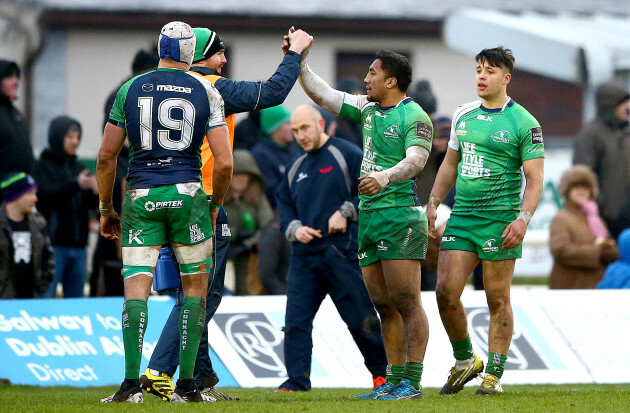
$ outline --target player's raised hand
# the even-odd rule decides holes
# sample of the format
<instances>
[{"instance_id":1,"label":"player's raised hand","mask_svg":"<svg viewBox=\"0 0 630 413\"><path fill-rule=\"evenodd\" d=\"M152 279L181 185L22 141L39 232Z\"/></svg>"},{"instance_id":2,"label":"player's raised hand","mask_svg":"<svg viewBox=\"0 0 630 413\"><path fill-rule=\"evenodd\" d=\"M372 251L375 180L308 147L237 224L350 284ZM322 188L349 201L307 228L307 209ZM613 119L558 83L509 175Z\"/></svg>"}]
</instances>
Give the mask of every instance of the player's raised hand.
<instances>
[{"instance_id":1,"label":"player's raised hand","mask_svg":"<svg viewBox=\"0 0 630 413\"><path fill-rule=\"evenodd\" d=\"M503 240L502 247L504 249L510 249L515 247L522 243L527 228L527 224L521 219L517 219L508 225L502 235Z\"/></svg>"},{"instance_id":2,"label":"player's raised hand","mask_svg":"<svg viewBox=\"0 0 630 413\"><path fill-rule=\"evenodd\" d=\"M288 35L289 50L293 51L301 55L302 59L305 59L311 46L313 42L313 37L304 31L300 29L301 30L296 30L292 27Z\"/></svg>"},{"instance_id":3,"label":"player's raised hand","mask_svg":"<svg viewBox=\"0 0 630 413\"><path fill-rule=\"evenodd\" d=\"M291 27L286 35L284 35L283 40L282 46L282 50L285 55L287 51L288 51L290 46L289 35L296 31L295 30L294 26L291 26Z\"/></svg>"},{"instance_id":4,"label":"player's raised hand","mask_svg":"<svg viewBox=\"0 0 630 413\"><path fill-rule=\"evenodd\" d=\"M307 226L301 226L296 230L295 235L296 239L303 244L307 244L315 238L322 238L321 231Z\"/></svg>"}]
</instances>

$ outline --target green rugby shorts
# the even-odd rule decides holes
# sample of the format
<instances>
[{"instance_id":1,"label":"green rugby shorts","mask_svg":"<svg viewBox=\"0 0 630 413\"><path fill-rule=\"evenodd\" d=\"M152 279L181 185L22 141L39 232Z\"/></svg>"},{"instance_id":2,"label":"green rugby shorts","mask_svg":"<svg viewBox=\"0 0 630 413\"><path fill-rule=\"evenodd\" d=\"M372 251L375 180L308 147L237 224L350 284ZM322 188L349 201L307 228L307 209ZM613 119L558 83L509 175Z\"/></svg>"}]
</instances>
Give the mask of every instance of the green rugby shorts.
<instances>
[{"instance_id":1,"label":"green rugby shorts","mask_svg":"<svg viewBox=\"0 0 630 413\"><path fill-rule=\"evenodd\" d=\"M130 190L126 193L122 209L122 245L126 247L131 246L155 246L173 242L188 245L194 245L213 237L212 226L206 194L198 183L186 183L167 185L146 189Z\"/></svg>"},{"instance_id":2,"label":"green rugby shorts","mask_svg":"<svg viewBox=\"0 0 630 413\"><path fill-rule=\"evenodd\" d=\"M408 207L395 207L363 211L359 211L359 222L358 237L359 245L358 256L360 266L366 266L382 260L398 260L402 259L425 260L428 243L428 227L426 215L420 207Z\"/></svg>"},{"instance_id":3,"label":"green rugby shorts","mask_svg":"<svg viewBox=\"0 0 630 413\"><path fill-rule=\"evenodd\" d=\"M518 211L486 211L488 212L452 213L446 224L446 228L441 241L440 250L458 250L475 252L480 260L495 261L522 258L522 244L512 249L504 250L501 245L503 241L501 237L507 226L518 217Z\"/></svg>"}]
</instances>

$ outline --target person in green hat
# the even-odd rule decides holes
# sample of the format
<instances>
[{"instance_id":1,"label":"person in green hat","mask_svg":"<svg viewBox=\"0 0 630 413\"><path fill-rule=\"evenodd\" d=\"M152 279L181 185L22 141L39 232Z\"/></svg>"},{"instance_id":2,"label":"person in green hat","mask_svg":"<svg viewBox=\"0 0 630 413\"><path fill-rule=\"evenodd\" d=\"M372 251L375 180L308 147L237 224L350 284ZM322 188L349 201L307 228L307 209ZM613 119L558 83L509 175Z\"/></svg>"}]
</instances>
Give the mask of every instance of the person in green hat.
<instances>
[{"instance_id":1,"label":"person in green hat","mask_svg":"<svg viewBox=\"0 0 630 413\"><path fill-rule=\"evenodd\" d=\"M261 129L270 139L259 142L252 150L252 153L264 177L267 197L271 205L275 210L276 206L275 194L281 182L286 169L286 165L303 152L300 148L294 141L290 123L291 114L287 109L282 106L277 106L260 111L260 118Z\"/></svg>"},{"instance_id":2,"label":"person in green hat","mask_svg":"<svg viewBox=\"0 0 630 413\"><path fill-rule=\"evenodd\" d=\"M298 30L291 34L291 46L285 53L282 61L273 75L265 81L235 81L222 75L222 68L227 62L224 43L217 33L207 28L192 28L196 39L195 51L189 73L199 76L213 84L224 99L226 121L230 134L231 147L234 143L234 114L262 109L279 105L284 101L295 83L300 72L301 54L306 53L312 44L313 38L306 32ZM167 321L152 355L147 369L140 378L142 387L147 391L165 400L170 400L174 388L172 380L179 363L179 337L178 320L181 304L176 304ZM214 274L210 273L206 309L206 322L210 321L220 304L223 294L227 251L231 240L231 234L226 213L219 204L213 247ZM239 399L222 394L216 387L219 379L212 366L208 350L208 335L206 326L201 339L200 348L195 365L195 381L202 394L209 396L206 400L230 400ZM201 147L203 188L211 201L213 196L212 177L214 158L206 140Z\"/></svg>"}]
</instances>

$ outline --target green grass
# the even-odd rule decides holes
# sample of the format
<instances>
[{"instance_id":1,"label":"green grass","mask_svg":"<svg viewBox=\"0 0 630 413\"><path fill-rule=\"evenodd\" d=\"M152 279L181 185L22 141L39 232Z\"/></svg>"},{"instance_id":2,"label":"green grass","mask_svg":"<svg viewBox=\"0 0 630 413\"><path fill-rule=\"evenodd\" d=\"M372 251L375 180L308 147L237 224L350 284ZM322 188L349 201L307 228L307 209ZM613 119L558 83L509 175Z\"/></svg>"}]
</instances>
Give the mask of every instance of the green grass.
<instances>
[{"instance_id":1,"label":"green grass","mask_svg":"<svg viewBox=\"0 0 630 413\"><path fill-rule=\"evenodd\" d=\"M460 394L452 396L438 396L438 389L424 389L424 399L420 400L393 402L355 400L354 396L365 391L353 389L319 389L303 393L276 393L271 389L248 389L236 388L222 389L226 394L239 396L242 400L235 402L223 402L189 405L170 405L146 393L143 405L119 404L100 404L99 399L114 392L116 387L87 388L83 389L66 387L47 388L20 386L0 386L0 411L18 413L31 411L44 412L106 411L111 412L141 412L174 411L269 412L293 412L316 413L341 412L391 412L395 413L412 411L457 412L501 412L505 411L532 412L617 412L630 411L630 384L609 385L587 384L571 385L509 385L505 387L505 393L497 396L475 396L475 385L469 385Z\"/></svg>"}]
</instances>

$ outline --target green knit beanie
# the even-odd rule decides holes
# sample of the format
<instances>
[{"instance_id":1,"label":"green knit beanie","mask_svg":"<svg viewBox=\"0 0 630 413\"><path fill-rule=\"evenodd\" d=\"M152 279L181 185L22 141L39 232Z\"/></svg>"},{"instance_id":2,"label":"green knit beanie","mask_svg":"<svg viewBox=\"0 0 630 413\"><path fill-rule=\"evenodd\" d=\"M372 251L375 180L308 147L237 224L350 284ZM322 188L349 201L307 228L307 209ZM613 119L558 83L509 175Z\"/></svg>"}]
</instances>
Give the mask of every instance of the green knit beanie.
<instances>
[{"instance_id":1,"label":"green knit beanie","mask_svg":"<svg viewBox=\"0 0 630 413\"><path fill-rule=\"evenodd\" d=\"M268 108L261 111L260 118L260 124L262 129L265 133L270 135L286 123L290 122L291 113L285 108L280 105L274 107Z\"/></svg>"}]
</instances>

